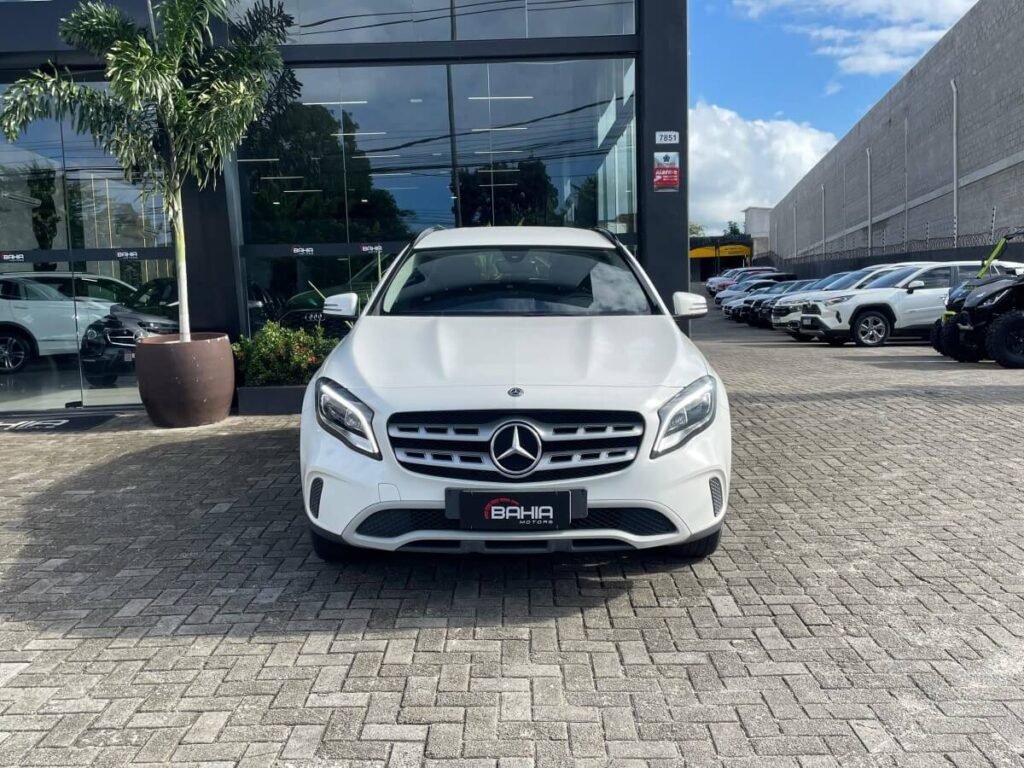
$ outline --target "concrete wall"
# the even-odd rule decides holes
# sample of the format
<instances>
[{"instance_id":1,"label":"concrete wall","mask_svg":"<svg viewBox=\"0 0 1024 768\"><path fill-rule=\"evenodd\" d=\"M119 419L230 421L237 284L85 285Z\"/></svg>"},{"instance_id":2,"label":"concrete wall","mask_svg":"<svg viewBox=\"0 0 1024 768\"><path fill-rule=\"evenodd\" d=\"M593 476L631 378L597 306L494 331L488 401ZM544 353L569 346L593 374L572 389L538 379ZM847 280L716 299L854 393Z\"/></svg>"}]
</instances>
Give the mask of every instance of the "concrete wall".
<instances>
[{"instance_id":1,"label":"concrete wall","mask_svg":"<svg viewBox=\"0 0 1024 768\"><path fill-rule=\"evenodd\" d=\"M1001 233L1024 226L1024 60L1019 51L1024 34L1024 2L1020 0L982 0L926 55L776 207L771 216L770 251L781 260L810 256L856 258L987 244ZM958 93L959 218L954 217L954 94L950 81L956 81Z\"/></svg>"}]
</instances>

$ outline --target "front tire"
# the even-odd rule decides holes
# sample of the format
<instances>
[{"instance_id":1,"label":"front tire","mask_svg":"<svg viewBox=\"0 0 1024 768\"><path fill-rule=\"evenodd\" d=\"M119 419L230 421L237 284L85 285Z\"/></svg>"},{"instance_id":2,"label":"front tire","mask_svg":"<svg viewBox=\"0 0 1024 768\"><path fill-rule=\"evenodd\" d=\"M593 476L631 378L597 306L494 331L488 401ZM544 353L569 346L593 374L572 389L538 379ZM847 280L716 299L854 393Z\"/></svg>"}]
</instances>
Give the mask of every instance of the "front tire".
<instances>
[{"instance_id":1,"label":"front tire","mask_svg":"<svg viewBox=\"0 0 1024 768\"><path fill-rule=\"evenodd\" d=\"M852 323L852 336L855 344L860 347L880 347L885 345L892 332L892 325L888 317L880 311L869 310L858 315Z\"/></svg>"},{"instance_id":2,"label":"front tire","mask_svg":"<svg viewBox=\"0 0 1024 768\"><path fill-rule=\"evenodd\" d=\"M1005 368L1016 369L1024 368L1024 311L1015 311L1000 316L992 323L987 336L987 346L989 354L999 365Z\"/></svg>"},{"instance_id":3,"label":"front tire","mask_svg":"<svg viewBox=\"0 0 1024 768\"><path fill-rule=\"evenodd\" d=\"M0 375L9 375L18 373L23 370L33 357L33 349L31 341L25 334L15 330L0 330Z\"/></svg>"},{"instance_id":4,"label":"front tire","mask_svg":"<svg viewBox=\"0 0 1024 768\"><path fill-rule=\"evenodd\" d=\"M313 550L317 557L328 563L342 563L361 559L365 551L320 535L315 530L311 529L310 534Z\"/></svg>"},{"instance_id":5,"label":"front tire","mask_svg":"<svg viewBox=\"0 0 1024 768\"><path fill-rule=\"evenodd\" d=\"M966 345L962 341L959 328L955 321L944 324L941 333L941 345L946 355L961 363L975 363L980 361L983 356L982 351L974 347Z\"/></svg>"},{"instance_id":6,"label":"front tire","mask_svg":"<svg viewBox=\"0 0 1024 768\"><path fill-rule=\"evenodd\" d=\"M931 345L936 352L942 355L946 356L946 354L942 339L943 335L944 323L940 318L933 326L930 332L929 340Z\"/></svg>"},{"instance_id":7,"label":"front tire","mask_svg":"<svg viewBox=\"0 0 1024 768\"><path fill-rule=\"evenodd\" d=\"M686 542L682 544L666 547L665 551L675 558L687 560L702 560L712 555L718 549L723 531L720 529L708 536L694 541Z\"/></svg>"}]
</instances>

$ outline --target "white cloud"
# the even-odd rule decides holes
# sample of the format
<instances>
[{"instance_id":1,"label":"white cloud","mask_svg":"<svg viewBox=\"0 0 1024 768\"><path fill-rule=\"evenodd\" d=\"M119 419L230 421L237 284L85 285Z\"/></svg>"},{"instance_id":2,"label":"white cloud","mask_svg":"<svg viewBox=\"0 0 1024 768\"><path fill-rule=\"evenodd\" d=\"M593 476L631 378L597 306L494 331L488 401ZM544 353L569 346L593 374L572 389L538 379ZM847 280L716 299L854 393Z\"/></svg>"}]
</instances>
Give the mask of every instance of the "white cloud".
<instances>
[{"instance_id":1,"label":"white cloud","mask_svg":"<svg viewBox=\"0 0 1024 768\"><path fill-rule=\"evenodd\" d=\"M901 74L910 68L932 46L975 4L978 0L733 0L734 5L756 19L774 12L785 12L790 23L789 29L807 36L816 44L818 53L836 60L839 72L844 75L863 74L868 75Z\"/></svg>"},{"instance_id":2,"label":"white cloud","mask_svg":"<svg viewBox=\"0 0 1024 768\"><path fill-rule=\"evenodd\" d=\"M728 220L740 220L742 209L752 206L773 206L835 145L837 137L807 124L786 120L747 120L734 111L701 102L690 110L690 149L689 154L690 220L706 225L710 235L719 232Z\"/></svg>"}]
</instances>

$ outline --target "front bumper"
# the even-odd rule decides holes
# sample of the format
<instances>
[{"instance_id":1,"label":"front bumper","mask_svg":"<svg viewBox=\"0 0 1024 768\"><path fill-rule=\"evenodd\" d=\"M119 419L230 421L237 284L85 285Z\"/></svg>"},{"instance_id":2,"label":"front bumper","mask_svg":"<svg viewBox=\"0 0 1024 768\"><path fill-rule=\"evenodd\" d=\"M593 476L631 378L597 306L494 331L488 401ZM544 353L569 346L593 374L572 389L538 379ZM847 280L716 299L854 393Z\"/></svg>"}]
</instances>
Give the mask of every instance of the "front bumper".
<instances>
[{"instance_id":1,"label":"front bumper","mask_svg":"<svg viewBox=\"0 0 1024 768\"><path fill-rule=\"evenodd\" d=\"M375 416L374 425L383 456L377 461L352 450L317 425L309 392L304 407L301 442L301 472L304 506L308 522L319 535L357 547L389 551L403 550L460 552L473 551L525 553L559 551L593 551L597 549L646 549L700 539L720 529L727 513L731 466L731 429L727 397L720 387L716 422L680 449L656 459L650 458L658 417L648 418L639 456L627 469L594 477L534 483L501 484L436 477L413 472L399 465L381 427L387 417ZM621 527L576 526L557 531L465 531L445 515L445 495L449 489L486 490L501 494L527 491L583 489L587 490L587 516L599 520L630 514L658 516L671 523L667 531L650 532L628 522ZM367 535L359 530L370 517L395 510L417 510L416 518L434 522L393 535Z\"/></svg>"},{"instance_id":2,"label":"front bumper","mask_svg":"<svg viewBox=\"0 0 1024 768\"><path fill-rule=\"evenodd\" d=\"M851 332L848 324L844 325L841 321L837 321L834 315L812 315L802 314L797 331L807 335L811 335L828 340L849 339Z\"/></svg>"}]
</instances>

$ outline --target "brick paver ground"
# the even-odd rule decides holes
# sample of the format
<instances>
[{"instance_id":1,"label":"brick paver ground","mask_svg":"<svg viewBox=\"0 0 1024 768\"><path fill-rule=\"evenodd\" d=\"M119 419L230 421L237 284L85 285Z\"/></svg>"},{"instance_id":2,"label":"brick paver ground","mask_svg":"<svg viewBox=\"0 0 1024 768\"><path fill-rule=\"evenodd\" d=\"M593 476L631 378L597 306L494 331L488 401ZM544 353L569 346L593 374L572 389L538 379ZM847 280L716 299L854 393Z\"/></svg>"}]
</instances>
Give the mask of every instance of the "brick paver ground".
<instances>
[{"instance_id":1,"label":"brick paver ground","mask_svg":"<svg viewBox=\"0 0 1024 768\"><path fill-rule=\"evenodd\" d=\"M1024 747L1024 470L1024 373L951 363L918 346L869 351L794 344L766 332L734 328L715 318L698 325L701 344L730 386L734 408L736 465L731 514L721 550L706 563L669 563L654 555L587 559L386 557L340 569L311 557L297 487L297 432L295 419L234 419L216 427L175 433L155 431L133 416L79 435L0 435L0 765L114 765L119 764L481 766L944 766L1019 765Z\"/></svg>"}]
</instances>

